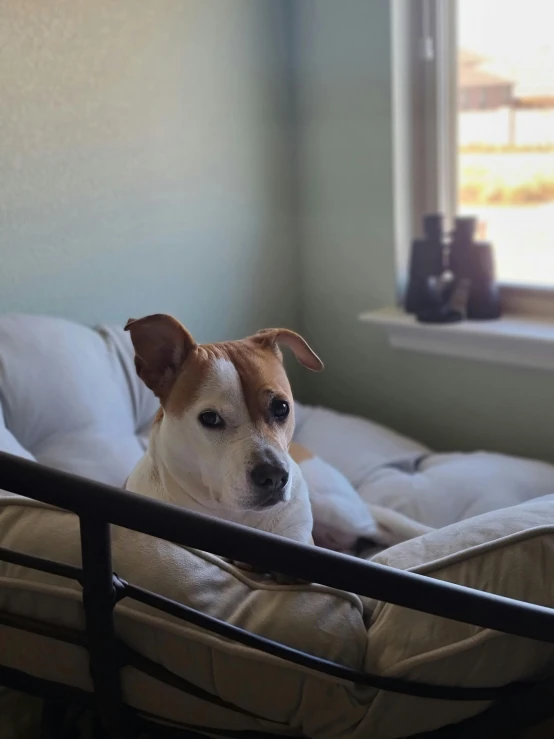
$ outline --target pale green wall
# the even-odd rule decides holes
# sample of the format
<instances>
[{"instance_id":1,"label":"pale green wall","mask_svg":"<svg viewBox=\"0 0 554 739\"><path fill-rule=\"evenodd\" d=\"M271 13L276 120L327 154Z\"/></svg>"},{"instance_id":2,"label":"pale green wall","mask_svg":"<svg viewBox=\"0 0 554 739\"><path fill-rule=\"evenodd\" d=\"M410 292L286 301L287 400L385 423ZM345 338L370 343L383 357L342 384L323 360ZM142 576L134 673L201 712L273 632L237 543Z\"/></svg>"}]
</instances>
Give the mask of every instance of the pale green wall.
<instances>
[{"instance_id":1,"label":"pale green wall","mask_svg":"<svg viewBox=\"0 0 554 739\"><path fill-rule=\"evenodd\" d=\"M490 448L554 459L554 377L550 374L392 351L378 329L357 322L359 312L395 302L392 178L390 0L298 0L297 65L300 77L300 149L303 153L302 166L302 313L304 331L328 365L322 376L303 376L302 396L315 402L328 403L349 411L365 414L424 440L439 448Z\"/></svg>"},{"instance_id":2,"label":"pale green wall","mask_svg":"<svg viewBox=\"0 0 554 739\"><path fill-rule=\"evenodd\" d=\"M155 311L173 311L203 340L237 336L269 324L294 324L297 310L296 253L290 233L289 178L285 112L287 104L281 71L283 38L279 4L268 0L2 0L0 18L0 310L56 314L87 322L117 321Z\"/></svg>"},{"instance_id":3,"label":"pale green wall","mask_svg":"<svg viewBox=\"0 0 554 739\"><path fill-rule=\"evenodd\" d=\"M550 374L392 352L378 330L358 323L356 314L394 301L393 219L390 84L390 9L389 0L58 0L3 0L0 27L0 310L57 314L86 322L117 321L152 311L175 312L202 340L238 336L268 324L302 325L328 366L322 376L300 371L301 397L367 415L443 448L482 446L554 458L554 417ZM283 13L293 9L296 53L288 62ZM289 138L290 111L295 111L298 136ZM299 84L287 92L287 74L292 74Z\"/></svg>"}]
</instances>

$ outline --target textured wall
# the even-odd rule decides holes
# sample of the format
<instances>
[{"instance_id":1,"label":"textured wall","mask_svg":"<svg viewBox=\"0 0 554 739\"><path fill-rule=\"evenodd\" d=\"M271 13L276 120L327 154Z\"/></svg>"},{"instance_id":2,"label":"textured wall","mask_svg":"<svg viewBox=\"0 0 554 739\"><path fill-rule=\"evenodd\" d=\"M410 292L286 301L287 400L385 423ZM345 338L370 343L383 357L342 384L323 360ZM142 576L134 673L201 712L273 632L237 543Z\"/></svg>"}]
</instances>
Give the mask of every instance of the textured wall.
<instances>
[{"instance_id":1,"label":"textured wall","mask_svg":"<svg viewBox=\"0 0 554 739\"><path fill-rule=\"evenodd\" d=\"M368 415L443 448L481 446L554 458L551 374L390 351L380 331L357 322L357 313L394 301L392 158L390 92L390 0L291 0L298 14L297 53L288 68L301 82L292 103L299 116L298 162L291 162L286 115L291 105L281 84L285 52L280 12L279 0L0 0L0 312L17 310L54 313L86 321L124 321L128 316L163 310L174 312L202 339L236 336L266 324L294 324L299 306L306 332L326 362L326 371L318 376L301 371L303 397ZM295 244L301 234L302 290L298 290ZM299 187L289 177L298 165Z\"/></svg>"},{"instance_id":2,"label":"textured wall","mask_svg":"<svg viewBox=\"0 0 554 739\"><path fill-rule=\"evenodd\" d=\"M299 0L298 63L301 83L298 98L300 104L303 202L301 227L303 263L302 312L305 331L326 363L326 369L320 376L304 376L303 397L361 413L418 437L439 448L488 448L539 456L554 461L554 404L552 374L390 350L381 331L355 320L360 311L394 304L395 284L392 178L390 0Z\"/></svg>"},{"instance_id":3,"label":"textured wall","mask_svg":"<svg viewBox=\"0 0 554 739\"><path fill-rule=\"evenodd\" d=\"M153 311L170 311L180 316L201 338L231 337L267 324L295 322L295 260L290 235L282 90L279 3L265 0L0 0L0 310L58 314L84 321L116 321Z\"/></svg>"}]
</instances>

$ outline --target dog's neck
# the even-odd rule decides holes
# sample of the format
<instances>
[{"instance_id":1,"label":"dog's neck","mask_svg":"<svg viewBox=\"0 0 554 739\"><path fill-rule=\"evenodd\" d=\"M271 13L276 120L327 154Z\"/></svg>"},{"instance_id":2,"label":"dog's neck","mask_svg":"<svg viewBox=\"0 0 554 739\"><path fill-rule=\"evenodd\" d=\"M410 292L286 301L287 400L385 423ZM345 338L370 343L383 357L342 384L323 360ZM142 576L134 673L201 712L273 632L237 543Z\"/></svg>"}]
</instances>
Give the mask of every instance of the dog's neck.
<instances>
[{"instance_id":1,"label":"dog's neck","mask_svg":"<svg viewBox=\"0 0 554 739\"><path fill-rule=\"evenodd\" d=\"M155 427L151 434L147 455L149 462L151 480L157 497L167 502L194 510L204 514L214 514L215 505L209 491L202 481L185 470L181 470L178 478L168 467L163 460L157 437L157 431Z\"/></svg>"}]
</instances>

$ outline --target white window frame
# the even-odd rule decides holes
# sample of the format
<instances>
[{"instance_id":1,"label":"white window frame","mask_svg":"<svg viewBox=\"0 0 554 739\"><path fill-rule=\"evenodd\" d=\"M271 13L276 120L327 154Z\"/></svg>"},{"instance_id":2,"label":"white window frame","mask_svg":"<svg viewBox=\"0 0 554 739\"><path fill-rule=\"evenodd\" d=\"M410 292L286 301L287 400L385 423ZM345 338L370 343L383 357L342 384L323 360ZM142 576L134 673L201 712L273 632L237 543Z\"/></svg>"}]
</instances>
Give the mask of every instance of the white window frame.
<instances>
[{"instance_id":1,"label":"white window frame","mask_svg":"<svg viewBox=\"0 0 554 739\"><path fill-rule=\"evenodd\" d=\"M391 0L393 129L396 245L399 303L405 290L410 241L421 233L421 221L425 213L440 212L444 214L446 227L450 228L457 209L458 148L457 143L458 90L457 69L457 4L458 0ZM524 287L510 284L501 286L503 311L520 315L554 317L554 288Z\"/></svg>"}]
</instances>

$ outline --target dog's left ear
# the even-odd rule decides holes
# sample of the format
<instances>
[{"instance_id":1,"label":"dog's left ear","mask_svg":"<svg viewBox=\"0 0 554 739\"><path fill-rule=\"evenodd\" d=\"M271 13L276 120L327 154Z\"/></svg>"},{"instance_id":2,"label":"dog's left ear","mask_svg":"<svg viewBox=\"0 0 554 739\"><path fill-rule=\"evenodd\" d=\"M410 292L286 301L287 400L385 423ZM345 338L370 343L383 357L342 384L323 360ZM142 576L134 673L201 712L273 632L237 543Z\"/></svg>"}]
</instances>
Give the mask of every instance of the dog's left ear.
<instances>
[{"instance_id":1,"label":"dog's left ear","mask_svg":"<svg viewBox=\"0 0 554 739\"><path fill-rule=\"evenodd\" d=\"M179 370L190 353L197 346L190 334L179 321L169 315L161 314L155 314L139 319L129 319L124 329L130 332L131 338L135 351L135 365L138 375L149 388L162 400L167 396L175 380Z\"/></svg>"},{"instance_id":2,"label":"dog's left ear","mask_svg":"<svg viewBox=\"0 0 554 739\"><path fill-rule=\"evenodd\" d=\"M299 362L310 370L318 372L322 370L324 366L321 360L310 347L303 337L291 330L287 329L263 329L255 334L252 338L256 343L266 346L275 350L280 346L286 346L292 351Z\"/></svg>"}]
</instances>

